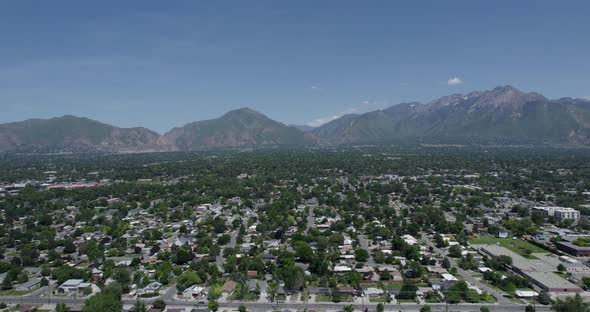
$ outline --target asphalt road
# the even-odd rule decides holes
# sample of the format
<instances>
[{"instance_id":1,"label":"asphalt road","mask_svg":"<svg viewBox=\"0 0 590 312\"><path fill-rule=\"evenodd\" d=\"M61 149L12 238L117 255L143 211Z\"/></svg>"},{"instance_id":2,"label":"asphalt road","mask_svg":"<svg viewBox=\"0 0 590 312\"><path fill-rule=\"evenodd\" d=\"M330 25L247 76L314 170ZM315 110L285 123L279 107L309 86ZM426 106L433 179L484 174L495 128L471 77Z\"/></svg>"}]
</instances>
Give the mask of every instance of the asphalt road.
<instances>
[{"instance_id":1,"label":"asphalt road","mask_svg":"<svg viewBox=\"0 0 590 312\"><path fill-rule=\"evenodd\" d=\"M365 262L367 266L374 267L377 265L372 256L372 253L370 249L369 250L369 245L365 235L358 235L359 244L361 248L362 248L368 252L369 256L368 260Z\"/></svg>"},{"instance_id":2,"label":"asphalt road","mask_svg":"<svg viewBox=\"0 0 590 312\"><path fill-rule=\"evenodd\" d=\"M313 205L309 207L309 213L308 211L307 221L306 234L309 234L313 226L315 220L315 216L314 212L315 206L313 206Z\"/></svg>"},{"instance_id":3,"label":"asphalt road","mask_svg":"<svg viewBox=\"0 0 590 312\"><path fill-rule=\"evenodd\" d=\"M278 304L274 303L248 302L232 301L234 302L219 302L220 309L236 310L242 304L246 306L249 311L256 311L289 310L293 311L305 309L341 311L350 303L284 303ZM478 312L482 306L489 307L491 311L496 312L524 311L525 306L512 304L461 304L455 305L435 304L430 305L433 311L453 311L461 311ZM36 304L40 305L49 303L54 304L61 303L65 303L69 305L80 306L84 304L85 299L73 298L53 297L49 300L48 298L24 297L0 297L0 301L11 304ZM411 303L405 303L403 304L385 304L385 311L418 311L422 306ZM168 307L193 308L199 306L195 301L173 300L166 300ZM364 305L355 305L355 309L362 311L366 308L370 311L375 311L377 303L368 303ZM550 306L544 306L536 305L536 311L545 312L551 311ZM129 307L135 303L136 299L124 299L123 304ZM149 299L141 299L142 302L149 303L153 302L156 298Z\"/></svg>"}]
</instances>

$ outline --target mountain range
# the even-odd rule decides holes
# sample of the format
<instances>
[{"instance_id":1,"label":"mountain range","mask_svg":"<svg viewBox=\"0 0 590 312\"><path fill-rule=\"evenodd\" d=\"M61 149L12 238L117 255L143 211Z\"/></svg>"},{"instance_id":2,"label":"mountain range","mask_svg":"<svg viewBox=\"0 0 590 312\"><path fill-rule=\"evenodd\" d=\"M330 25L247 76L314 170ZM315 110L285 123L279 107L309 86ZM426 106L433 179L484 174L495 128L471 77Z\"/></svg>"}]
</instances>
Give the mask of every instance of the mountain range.
<instances>
[{"instance_id":1,"label":"mountain range","mask_svg":"<svg viewBox=\"0 0 590 312\"><path fill-rule=\"evenodd\" d=\"M590 144L590 101L583 99L562 98L553 101L537 93L524 93L510 86L503 86L487 91L479 91L466 94L455 94L436 99L426 104L416 102L399 104L385 109L358 115L347 115L316 128L311 132L323 140L335 144L361 144L394 141L415 141L437 143L535 144Z\"/></svg>"},{"instance_id":2,"label":"mountain range","mask_svg":"<svg viewBox=\"0 0 590 312\"><path fill-rule=\"evenodd\" d=\"M448 144L481 144L590 145L590 100L569 98L549 99L537 93L526 93L509 86L501 86L492 90L450 95L425 103L414 102L398 104L385 109L361 114L349 114L315 128L304 126L288 126L251 109L245 108L230 111L218 118L193 122L173 129L162 135L145 128L120 128L86 118L67 116L48 119L31 119L19 122L0 124L0 152L136 152L190 150L209 148L367 144L406 142Z\"/></svg>"},{"instance_id":3,"label":"mountain range","mask_svg":"<svg viewBox=\"0 0 590 312\"><path fill-rule=\"evenodd\" d=\"M287 126L249 108L241 108L229 112L218 118L190 123L181 127L174 128L162 136L159 141L161 145L173 150L192 150L207 147L215 148L290 145L301 145L314 143L313 137L294 127Z\"/></svg>"}]
</instances>

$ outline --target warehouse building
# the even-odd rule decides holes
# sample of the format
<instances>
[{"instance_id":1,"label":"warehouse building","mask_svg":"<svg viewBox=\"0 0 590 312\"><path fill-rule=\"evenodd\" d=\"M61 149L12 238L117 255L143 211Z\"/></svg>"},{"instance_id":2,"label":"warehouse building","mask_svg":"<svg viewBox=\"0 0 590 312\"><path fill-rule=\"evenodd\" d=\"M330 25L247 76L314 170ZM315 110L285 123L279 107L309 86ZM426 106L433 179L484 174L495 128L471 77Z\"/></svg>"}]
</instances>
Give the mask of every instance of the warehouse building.
<instances>
[{"instance_id":1,"label":"warehouse building","mask_svg":"<svg viewBox=\"0 0 590 312\"><path fill-rule=\"evenodd\" d=\"M506 248L495 245L473 245L481 253L493 257L504 255L512 257L512 270L529 279L530 282L543 290L554 293L576 293L583 292L583 289L554 273L555 267L545 262L538 259L527 259Z\"/></svg>"},{"instance_id":2,"label":"warehouse building","mask_svg":"<svg viewBox=\"0 0 590 312\"><path fill-rule=\"evenodd\" d=\"M570 242L564 241L560 241L562 242L555 242L555 244L556 248L564 252L574 256L582 257L586 257L590 256L590 247L586 247L578 246Z\"/></svg>"}]
</instances>

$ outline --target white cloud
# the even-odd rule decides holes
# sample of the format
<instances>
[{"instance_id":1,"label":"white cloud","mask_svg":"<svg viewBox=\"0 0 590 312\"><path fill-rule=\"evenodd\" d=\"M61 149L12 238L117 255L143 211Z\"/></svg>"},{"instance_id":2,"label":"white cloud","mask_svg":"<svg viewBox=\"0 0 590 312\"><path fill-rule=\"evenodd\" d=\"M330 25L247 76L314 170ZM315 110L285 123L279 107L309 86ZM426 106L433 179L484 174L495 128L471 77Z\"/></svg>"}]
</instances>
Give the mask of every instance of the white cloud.
<instances>
[{"instance_id":1,"label":"white cloud","mask_svg":"<svg viewBox=\"0 0 590 312\"><path fill-rule=\"evenodd\" d=\"M349 114L357 112L359 110L356 108L351 108L346 110L330 116L322 117L312 120L305 124L308 126L317 127L329 122L337 119L347 114Z\"/></svg>"},{"instance_id":2,"label":"white cloud","mask_svg":"<svg viewBox=\"0 0 590 312\"><path fill-rule=\"evenodd\" d=\"M371 109L371 107L374 107L386 105L388 103L385 101L367 100L365 100L361 102L361 106L366 106L370 107L367 109Z\"/></svg>"},{"instance_id":3,"label":"white cloud","mask_svg":"<svg viewBox=\"0 0 590 312\"><path fill-rule=\"evenodd\" d=\"M454 77L450 79L447 82L448 85L459 85L463 83L463 80L461 78L457 77Z\"/></svg>"},{"instance_id":4,"label":"white cloud","mask_svg":"<svg viewBox=\"0 0 590 312\"><path fill-rule=\"evenodd\" d=\"M316 85L310 87L311 90L321 90L323 89L318 86L314 86Z\"/></svg>"},{"instance_id":5,"label":"white cloud","mask_svg":"<svg viewBox=\"0 0 590 312\"><path fill-rule=\"evenodd\" d=\"M329 116L322 117L314 119L306 123L307 126L317 127L334 120L339 118L347 114L362 113L370 111L391 105L389 101L379 100L362 100L360 103L343 111L341 111L333 115Z\"/></svg>"}]
</instances>

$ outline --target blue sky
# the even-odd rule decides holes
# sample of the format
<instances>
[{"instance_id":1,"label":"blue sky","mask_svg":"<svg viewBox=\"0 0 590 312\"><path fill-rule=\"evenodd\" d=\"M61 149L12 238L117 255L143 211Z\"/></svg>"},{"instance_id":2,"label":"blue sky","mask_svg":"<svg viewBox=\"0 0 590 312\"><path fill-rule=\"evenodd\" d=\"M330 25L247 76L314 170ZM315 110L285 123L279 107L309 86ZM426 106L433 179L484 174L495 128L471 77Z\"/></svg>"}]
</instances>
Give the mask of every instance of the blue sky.
<instances>
[{"instance_id":1,"label":"blue sky","mask_svg":"<svg viewBox=\"0 0 590 312\"><path fill-rule=\"evenodd\" d=\"M216 117L231 109L250 107L287 124L318 124L344 113L374 110L406 101L427 101L440 96L510 84L526 91L537 91L549 97L590 97L590 1L269 1L20 1L0 1L0 123L70 114L88 117L119 126L144 126L160 132L192 121Z\"/></svg>"}]
</instances>

